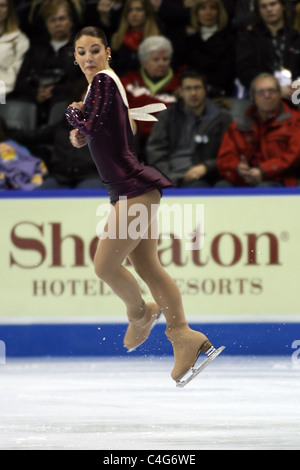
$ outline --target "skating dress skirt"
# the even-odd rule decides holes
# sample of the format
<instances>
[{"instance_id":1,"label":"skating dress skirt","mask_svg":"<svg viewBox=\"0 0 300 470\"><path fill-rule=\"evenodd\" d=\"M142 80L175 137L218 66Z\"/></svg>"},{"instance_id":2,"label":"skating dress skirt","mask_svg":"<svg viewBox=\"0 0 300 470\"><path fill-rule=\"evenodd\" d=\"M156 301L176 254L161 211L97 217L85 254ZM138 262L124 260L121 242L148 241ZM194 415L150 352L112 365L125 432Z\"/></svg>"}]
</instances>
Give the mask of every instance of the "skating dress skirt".
<instances>
[{"instance_id":1,"label":"skating dress skirt","mask_svg":"<svg viewBox=\"0 0 300 470\"><path fill-rule=\"evenodd\" d=\"M116 203L120 197L132 198L156 189L160 191L165 188L175 187L173 183L155 167L145 165L139 161L135 151L133 133L130 125L128 104L125 91L117 75L112 70L104 70L96 74L88 90L84 102L83 113L70 105L67 109L66 116L71 125L88 138L88 144L91 155L97 167L100 177L106 188L112 204Z\"/></svg>"}]
</instances>

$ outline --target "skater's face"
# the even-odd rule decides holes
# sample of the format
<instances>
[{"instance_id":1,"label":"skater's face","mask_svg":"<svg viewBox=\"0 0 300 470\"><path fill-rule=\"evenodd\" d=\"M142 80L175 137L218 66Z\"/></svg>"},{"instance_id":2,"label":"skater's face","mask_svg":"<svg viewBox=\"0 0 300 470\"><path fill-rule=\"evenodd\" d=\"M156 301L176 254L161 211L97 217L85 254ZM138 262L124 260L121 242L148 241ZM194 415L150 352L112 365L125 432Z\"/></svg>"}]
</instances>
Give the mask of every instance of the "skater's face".
<instances>
[{"instance_id":1,"label":"skater's face","mask_svg":"<svg viewBox=\"0 0 300 470\"><path fill-rule=\"evenodd\" d=\"M102 70L109 68L109 59L111 52L110 47L106 48L103 43L102 39L91 36L84 35L77 40L75 46L75 51L74 56L83 73L84 73L87 79L88 83L91 83L96 73Z\"/></svg>"}]
</instances>

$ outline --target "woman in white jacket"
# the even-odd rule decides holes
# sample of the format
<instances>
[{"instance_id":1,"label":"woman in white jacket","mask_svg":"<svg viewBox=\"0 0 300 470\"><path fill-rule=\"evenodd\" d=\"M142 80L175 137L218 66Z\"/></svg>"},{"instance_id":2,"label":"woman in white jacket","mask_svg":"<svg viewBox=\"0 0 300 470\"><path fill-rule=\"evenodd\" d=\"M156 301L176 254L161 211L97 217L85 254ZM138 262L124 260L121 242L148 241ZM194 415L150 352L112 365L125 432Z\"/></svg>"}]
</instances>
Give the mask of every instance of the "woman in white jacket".
<instances>
[{"instance_id":1,"label":"woman in white jacket","mask_svg":"<svg viewBox=\"0 0 300 470\"><path fill-rule=\"evenodd\" d=\"M13 92L17 76L23 61L24 56L29 47L29 40L25 34L19 30L18 20L11 0L0 0L0 58L1 56L0 65L0 77L2 88L5 87L6 95Z\"/></svg>"}]
</instances>

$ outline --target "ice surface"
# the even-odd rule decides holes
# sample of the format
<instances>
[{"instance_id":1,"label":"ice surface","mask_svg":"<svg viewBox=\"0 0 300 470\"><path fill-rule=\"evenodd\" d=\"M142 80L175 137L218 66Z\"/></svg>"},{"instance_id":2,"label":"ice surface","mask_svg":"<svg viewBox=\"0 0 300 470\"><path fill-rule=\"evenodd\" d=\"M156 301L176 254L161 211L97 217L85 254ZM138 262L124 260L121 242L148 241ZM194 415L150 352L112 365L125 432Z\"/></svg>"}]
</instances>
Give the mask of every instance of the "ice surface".
<instances>
[{"instance_id":1,"label":"ice surface","mask_svg":"<svg viewBox=\"0 0 300 470\"><path fill-rule=\"evenodd\" d=\"M170 377L173 362L172 358L105 359L49 360L29 359L17 360L7 359L6 365L0 365L0 449L9 449L122 450L144 450L253 449L300 449L300 367L289 358L268 357L264 358L220 356L217 360L184 389L178 389Z\"/></svg>"}]
</instances>

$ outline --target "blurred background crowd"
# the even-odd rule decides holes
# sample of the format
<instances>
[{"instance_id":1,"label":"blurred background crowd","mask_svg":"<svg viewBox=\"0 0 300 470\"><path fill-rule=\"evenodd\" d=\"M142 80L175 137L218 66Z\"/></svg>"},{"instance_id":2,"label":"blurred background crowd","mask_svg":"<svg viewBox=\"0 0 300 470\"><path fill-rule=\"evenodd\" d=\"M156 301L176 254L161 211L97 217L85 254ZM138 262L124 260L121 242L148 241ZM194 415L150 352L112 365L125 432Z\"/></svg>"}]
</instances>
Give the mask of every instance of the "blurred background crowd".
<instances>
[{"instance_id":1,"label":"blurred background crowd","mask_svg":"<svg viewBox=\"0 0 300 470\"><path fill-rule=\"evenodd\" d=\"M84 99L87 84L78 66L74 64L74 36L82 26L98 26L106 33L112 52L111 66L120 77L126 91L130 107L134 108L153 103L164 103L168 109L159 115L159 122L137 122L136 146L139 160L159 167L179 187L277 187L298 186L300 178L299 94L300 80L300 1L286 0L44 0L24 1L0 0L0 190L27 189L104 188L87 148L75 149L69 142L69 126L64 115L67 104Z\"/></svg>"}]
</instances>

